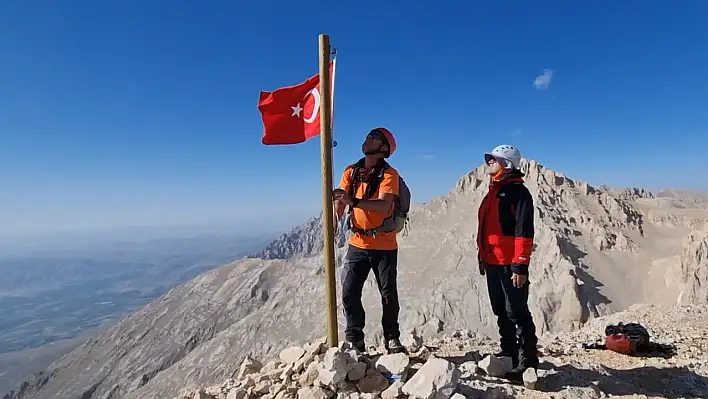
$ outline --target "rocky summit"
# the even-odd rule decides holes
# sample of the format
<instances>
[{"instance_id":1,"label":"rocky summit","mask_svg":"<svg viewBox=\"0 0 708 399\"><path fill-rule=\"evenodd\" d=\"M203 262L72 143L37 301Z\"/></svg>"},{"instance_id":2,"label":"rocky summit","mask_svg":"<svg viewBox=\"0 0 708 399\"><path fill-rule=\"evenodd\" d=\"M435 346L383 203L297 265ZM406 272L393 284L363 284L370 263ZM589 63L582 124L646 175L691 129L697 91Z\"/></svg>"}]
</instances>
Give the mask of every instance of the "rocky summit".
<instances>
[{"instance_id":1,"label":"rocky summit","mask_svg":"<svg viewBox=\"0 0 708 399\"><path fill-rule=\"evenodd\" d=\"M605 398L616 397L639 398L699 398L708 395L708 310L708 306L664 308L639 304L627 311L596 319L577 332L545 335L539 346L544 358L537 370L527 370L520 381L511 382L503 377L511 366L509 359L493 357L497 344L490 339L472 331L456 331L423 341L415 331L406 337L407 354L384 354L382 348L371 347L366 354L359 354L342 341L338 347L328 348L324 337L306 345L283 348L278 357L265 363L247 356L232 378L210 387L185 387L175 399L295 399L418 398L422 399L465 398ZM603 338L605 325L638 321L648 328L652 338L651 350L633 357L605 350L585 349L584 344L591 344Z\"/></svg>"},{"instance_id":2,"label":"rocky summit","mask_svg":"<svg viewBox=\"0 0 708 399\"><path fill-rule=\"evenodd\" d=\"M5 398L57 398L108 399L173 398L185 385L208 386L233 378L245 359L276 359L283 349L314 341L325 333L326 320L321 221L314 217L251 256L210 271L175 288L78 347L23 384ZM708 198L670 190L655 193L637 188L622 189L591 185L550 169L533 160L522 161L525 180L535 200L536 235L530 269L531 293L529 303L540 334L549 337L586 331L597 318L623 311L638 303L672 306L708 305ZM484 277L478 273L476 252L477 208L487 189L488 177L481 166L464 175L447 195L412 205L409 234L399 236L399 290L401 301L400 325L405 335L415 331L432 348L431 339L445 332L467 330L496 340L496 322L491 312ZM378 345L381 338L381 302L372 277L364 288L367 345ZM337 287L339 291L342 261L346 248L346 232L340 228L336 241ZM631 372L592 369L600 383L618 375L637 379ZM584 374L572 360L569 367L554 363L562 376ZM646 368L646 380L655 381L659 375ZM446 371L446 365L436 361L429 367ZM345 318L339 314L339 333L342 338ZM333 361L350 362L346 354L338 354ZM574 386L583 392L593 388Z\"/></svg>"}]
</instances>

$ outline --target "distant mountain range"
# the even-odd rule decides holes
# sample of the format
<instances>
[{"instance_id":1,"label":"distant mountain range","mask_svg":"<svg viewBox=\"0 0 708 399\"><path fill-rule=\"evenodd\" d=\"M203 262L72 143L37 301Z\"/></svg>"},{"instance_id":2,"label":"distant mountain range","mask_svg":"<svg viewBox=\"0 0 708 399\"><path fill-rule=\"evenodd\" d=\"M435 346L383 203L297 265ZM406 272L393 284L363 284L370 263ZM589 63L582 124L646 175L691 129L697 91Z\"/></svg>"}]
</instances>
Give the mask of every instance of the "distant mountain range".
<instances>
[{"instance_id":1,"label":"distant mountain range","mask_svg":"<svg viewBox=\"0 0 708 399\"><path fill-rule=\"evenodd\" d=\"M70 351L106 326L131 313L158 297L174 286L213 268L244 256L262 247L273 238L273 234L250 237L240 234L223 232L173 238L124 240L91 245L62 246L62 250L35 250L0 257L0 299L0 343L0 392L8 391L24 379L45 368L60 356Z\"/></svg>"}]
</instances>

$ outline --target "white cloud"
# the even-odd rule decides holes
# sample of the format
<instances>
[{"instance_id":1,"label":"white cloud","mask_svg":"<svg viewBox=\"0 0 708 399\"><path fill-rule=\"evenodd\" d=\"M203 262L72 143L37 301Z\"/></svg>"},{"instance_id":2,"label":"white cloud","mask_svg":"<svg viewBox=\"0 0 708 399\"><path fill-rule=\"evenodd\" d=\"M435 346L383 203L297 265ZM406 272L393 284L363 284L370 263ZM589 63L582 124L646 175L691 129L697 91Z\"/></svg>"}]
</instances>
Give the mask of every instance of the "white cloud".
<instances>
[{"instance_id":1,"label":"white cloud","mask_svg":"<svg viewBox=\"0 0 708 399\"><path fill-rule=\"evenodd\" d=\"M522 129L518 128L520 129L517 129L511 133L513 137L514 136L518 136L522 133Z\"/></svg>"},{"instance_id":2,"label":"white cloud","mask_svg":"<svg viewBox=\"0 0 708 399\"><path fill-rule=\"evenodd\" d=\"M536 87L535 88L539 90L543 90L547 89L551 82L554 71L550 69L546 69L543 74L536 77L534 83L532 84Z\"/></svg>"},{"instance_id":3,"label":"white cloud","mask_svg":"<svg viewBox=\"0 0 708 399\"><path fill-rule=\"evenodd\" d=\"M435 159L435 155L431 154L419 154L414 157L417 159L426 160L430 160Z\"/></svg>"}]
</instances>

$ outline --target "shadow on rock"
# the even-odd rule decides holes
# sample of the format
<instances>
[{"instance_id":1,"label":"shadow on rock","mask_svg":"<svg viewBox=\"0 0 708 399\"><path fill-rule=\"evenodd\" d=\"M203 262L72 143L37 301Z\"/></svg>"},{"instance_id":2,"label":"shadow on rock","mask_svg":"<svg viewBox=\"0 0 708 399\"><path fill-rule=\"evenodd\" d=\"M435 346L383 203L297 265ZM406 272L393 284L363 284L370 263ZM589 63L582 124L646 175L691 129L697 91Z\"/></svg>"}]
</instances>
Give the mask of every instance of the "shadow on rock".
<instances>
[{"instance_id":1,"label":"shadow on rock","mask_svg":"<svg viewBox=\"0 0 708 399\"><path fill-rule=\"evenodd\" d=\"M660 358L669 359L677 355L677 347L674 345L662 344L650 342L647 350L641 353L638 357L656 358Z\"/></svg>"},{"instance_id":2,"label":"shadow on rock","mask_svg":"<svg viewBox=\"0 0 708 399\"><path fill-rule=\"evenodd\" d=\"M444 356L440 356L440 358L444 359L454 364L459 365L471 361L478 362L482 360L482 356L479 351L469 351L460 355Z\"/></svg>"},{"instance_id":3,"label":"shadow on rock","mask_svg":"<svg viewBox=\"0 0 708 399\"><path fill-rule=\"evenodd\" d=\"M618 370L602 366L598 366L597 370L579 369L568 365L553 368L555 372L539 378L539 390L546 392L560 392L566 387L596 387L607 394L618 395L632 395L641 394L649 396L657 396L672 399L705 397L708 390L708 378L699 375L684 367L663 368L643 367L625 370Z\"/></svg>"},{"instance_id":4,"label":"shadow on rock","mask_svg":"<svg viewBox=\"0 0 708 399\"><path fill-rule=\"evenodd\" d=\"M457 388L456 392L462 395L466 398L484 398L507 399L511 399L515 397L507 392L505 389L498 387L489 387L484 390L479 389L471 387L465 385L461 385Z\"/></svg>"},{"instance_id":5,"label":"shadow on rock","mask_svg":"<svg viewBox=\"0 0 708 399\"><path fill-rule=\"evenodd\" d=\"M650 342L646 349L642 350L635 354L631 355L625 355L637 358L657 358L670 359L677 355L677 347L673 345ZM595 343L591 344L583 344L583 348L587 350L607 350L604 344ZM554 352L548 352L552 354Z\"/></svg>"}]
</instances>

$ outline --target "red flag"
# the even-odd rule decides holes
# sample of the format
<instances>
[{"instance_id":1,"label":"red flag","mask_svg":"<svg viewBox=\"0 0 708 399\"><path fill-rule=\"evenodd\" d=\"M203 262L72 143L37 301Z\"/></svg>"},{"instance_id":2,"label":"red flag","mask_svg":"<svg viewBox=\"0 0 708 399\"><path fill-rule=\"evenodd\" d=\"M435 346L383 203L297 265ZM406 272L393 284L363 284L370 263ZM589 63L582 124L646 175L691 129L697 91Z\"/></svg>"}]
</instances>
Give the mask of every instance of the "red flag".
<instances>
[{"instance_id":1,"label":"red flag","mask_svg":"<svg viewBox=\"0 0 708 399\"><path fill-rule=\"evenodd\" d=\"M261 141L265 145L273 145L296 144L301 143L320 134L320 108L321 100L320 79L318 73L299 85L280 88L272 92L261 91L258 104L258 108L261 114L264 127L264 134ZM330 64L330 76L332 76L332 64Z\"/></svg>"}]
</instances>

